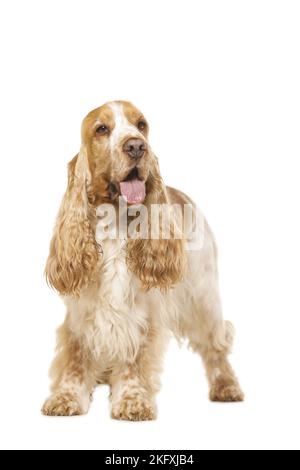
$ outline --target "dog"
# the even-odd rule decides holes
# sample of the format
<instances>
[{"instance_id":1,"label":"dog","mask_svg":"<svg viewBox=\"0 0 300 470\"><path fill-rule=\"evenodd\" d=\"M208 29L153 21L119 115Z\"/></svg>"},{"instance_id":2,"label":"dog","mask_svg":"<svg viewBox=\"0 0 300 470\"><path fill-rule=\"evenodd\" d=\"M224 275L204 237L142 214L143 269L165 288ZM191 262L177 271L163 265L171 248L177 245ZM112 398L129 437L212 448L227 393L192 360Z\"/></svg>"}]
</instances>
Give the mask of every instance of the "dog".
<instances>
[{"instance_id":1,"label":"dog","mask_svg":"<svg viewBox=\"0 0 300 470\"><path fill-rule=\"evenodd\" d=\"M43 414L51 416L67 416L87 414L94 388L101 383L110 385L111 416L115 419L136 421L155 419L157 414L155 397L159 389L163 355L171 332L177 338L186 339L193 350L202 357L209 384L209 396L212 401L229 402L243 401L244 396L228 359L233 339L233 326L223 320L218 287L217 252L213 235L206 220L200 216L200 223L194 222L199 211L189 197L179 191L165 185L160 173L158 161L151 148L148 139L149 125L143 114L129 102L114 100L88 113L82 124L80 151L68 165L68 185L58 214L45 271L48 283L60 294L67 308L65 321L58 331L57 353L50 370L52 382L51 393L42 408ZM134 222L133 212L148 214L141 221L144 236L137 236L141 231L128 236L118 225L125 215L125 229ZM191 220L182 228L183 213L186 206L192 210ZM169 215L168 236L164 236L162 219L165 211ZM116 217L110 216L109 230L103 230L110 207L114 209ZM156 218L152 213L152 208L156 208ZM119 207L125 204L125 210Z\"/></svg>"}]
</instances>

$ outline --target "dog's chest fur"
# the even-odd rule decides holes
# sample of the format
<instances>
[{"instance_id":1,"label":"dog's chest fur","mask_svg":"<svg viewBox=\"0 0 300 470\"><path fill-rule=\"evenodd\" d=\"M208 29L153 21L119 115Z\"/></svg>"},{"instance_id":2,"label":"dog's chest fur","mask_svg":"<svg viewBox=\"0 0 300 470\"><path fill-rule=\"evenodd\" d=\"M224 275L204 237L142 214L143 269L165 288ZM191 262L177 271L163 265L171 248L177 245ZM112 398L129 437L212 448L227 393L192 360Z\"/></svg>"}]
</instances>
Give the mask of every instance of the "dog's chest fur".
<instances>
[{"instance_id":1,"label":"dog's chest fur","mask_svg":"<svg viewBox=\"0 0 300 470\"><path fill-rule=\"evenodd\" d=\"M125 258L126 241L120 240L109 240L101 241L103 249L103 256L99 271L99 282L91 285L85 293L81 295L79 299L67 298L67 304L69 311L69 326L78 338L83 338L94 358L101 361L105 356L105 361L112 364L116 361L120 362L131 362L135 360L138 351L143 341L148 327L147 308L145 308L145 294L140 291L137 281L127 269Z\"/></svg>"}]
</instances>

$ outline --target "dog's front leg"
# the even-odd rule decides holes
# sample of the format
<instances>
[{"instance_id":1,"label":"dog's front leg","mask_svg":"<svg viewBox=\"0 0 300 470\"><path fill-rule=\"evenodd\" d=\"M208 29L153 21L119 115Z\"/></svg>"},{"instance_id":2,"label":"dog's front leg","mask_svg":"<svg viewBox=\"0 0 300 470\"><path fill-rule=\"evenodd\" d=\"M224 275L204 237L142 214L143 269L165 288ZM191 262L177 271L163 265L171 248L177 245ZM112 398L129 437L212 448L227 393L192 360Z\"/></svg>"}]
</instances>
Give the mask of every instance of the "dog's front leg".
<instances>
[{"instance_id":1,"label":"dog's front leg","mask_svg":"<svg viewBox=\"0 0 300 470\"><path fill-rule=\"evenodd\" d=\"M42 414L50 416L70 416L86 414L89 408L92 392L95 386L95 382L89 362L89 356L80 341L74 337L72 333L65 323L58 331L57 348L57 355L52 364L50 374L52 381L51 389L52 393L43 405Z\"/></svg>"},{"instance_id":2,"label":"dog's front leg","mask_svg":"<svg viewBox=\"0 0 300 470\"><path fill-rule=\"evenodd\" d=\"M111 389L111 414L114 419L136 421L152 420L156 418L156 408L155 397L160 387L160 382L159 377L161 370L161 364L165 347L166 339L164 335L152 327L149 331L146 342L141 348L136 361L132 364L120 364L113 369L109 381Z\"/></svg>"}]
</instances>

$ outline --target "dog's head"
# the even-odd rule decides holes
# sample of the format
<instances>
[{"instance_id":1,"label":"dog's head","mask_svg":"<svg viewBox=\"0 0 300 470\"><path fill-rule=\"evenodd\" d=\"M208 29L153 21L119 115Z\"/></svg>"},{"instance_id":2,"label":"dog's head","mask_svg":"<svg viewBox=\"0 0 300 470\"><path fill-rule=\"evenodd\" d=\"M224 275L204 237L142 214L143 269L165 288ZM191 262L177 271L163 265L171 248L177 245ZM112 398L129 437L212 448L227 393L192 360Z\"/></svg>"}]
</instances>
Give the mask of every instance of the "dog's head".
<instances>
[{"instance_id":1,"label":"dog's head","mask_svg":"<svg viewBox=\"0 0 300 470\"><path fill-rule=\"evenodd\" d=\"M129 102L115 101L106 104L92 111L87 115L82 124L82 144L86 149L90 174L90 193L93 197L95 205L101 202L116 202L121 194L129 204L143 203L151 190L153 181L157 172L157 165L156 160L149 146L148 137L149 126L143 114Z\"/></svg>"},{"instance_id":2,"label":"dog's head","mask_svg":"<svg viewBox=\"0 0 300 470\"><path fill-rule=\"evenodd\" d=\"M68 187L62 202L50 248L46 269L47 280L61 293L77 295L97 277L97 268L102 248L95 240L95 230L97 221L96 208L102 203L112 203L115 207L121 195L130 204L143 204L152 209L153 204L159 207L168 204L168 195L159 171L158 160L151 151L148 141L148 124L141 112L130 103L122 101L114 101L106 104L90 112L82 122L82 145L79 153L69 164ZM141 281L144 288L158 287L166 290L181 279L184 265L184 245L182 240L172 238L168 239L157 238L129 239L127 243L127 266ZM160 217L154 223L160 235L162 230ZM151 236L151 218L147 218L149 236ZM174 234L174 224L170 230Z\"/></svg>"}]
</instances>

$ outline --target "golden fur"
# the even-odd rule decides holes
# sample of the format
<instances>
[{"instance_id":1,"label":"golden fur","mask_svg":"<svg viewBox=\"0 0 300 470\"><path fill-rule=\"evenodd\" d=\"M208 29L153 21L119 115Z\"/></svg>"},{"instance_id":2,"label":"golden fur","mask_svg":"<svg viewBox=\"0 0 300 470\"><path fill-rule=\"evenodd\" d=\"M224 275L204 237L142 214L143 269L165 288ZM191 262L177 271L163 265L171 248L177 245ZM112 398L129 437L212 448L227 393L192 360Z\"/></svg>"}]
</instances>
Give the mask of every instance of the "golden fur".
<instances>
[{"instance_id":1,"label":"golden fur","mask_svg":"<svg viewBox=\"0 0 300 470\"><path fill-rule=\"evenodd\" d=\"M148 143L148 125L141 112L128 102L112 102L90 112L82 124L82 145L79 153L69 164L68 186L57 218L46 268L47 281L60 293L67 307L67 317L58 332L57 355L51 367L52 394L42 407L45 415L73 415L87 413L93 388L99 383L109 383L111 388L111 414L116 419L141 420L154 419L156 415L155 396L158 390L162 358L170 330L178 337L187 338L192 348L202 356L210 386L210 399L221 401L241 401L243 396L227 358L232 342L232 326L222 318L218 289L215 242L206 221L198 235L204 241L200 249L191 253L186 249L190 233L182 233L180 238L174 236L177 221L170 205L176 203L182 207L191 201L179 191L166 187L161 177L157 160ZM145 206L149 208L154 204L169 205L172 219L170 239L100 239L97 234L98 221L97 210L100 204L109 202L117 207L119 184L134 166L122 150L124 141L132 136L141 138L147 145L147 151L137 166L140 176L146 183ZM136 124L142 119L146 124L145 129L139 131ZM100 136L97 130L104 123L108 130Z\"/></svg>"},{"instance_id":2,"label":"golden fur","mask_svg":"<svg viewBox=\"0 0 300 470\"><path fill-rule=\"evenodd\" d=\"M100 247L96 243L92 228L95 223L95 209L90 205L86 192L84 170L79 166L85 164L78 160L77 165L74 160L69 164L68 187L62 202L50 247L50 253L47 261L46 270L47 279L50 284L62 294L69 294L78 295L83 288L87 286L90 281L99 258ZM81 159L86 158L82 154Z\"/></svg>"}]
</instances>

